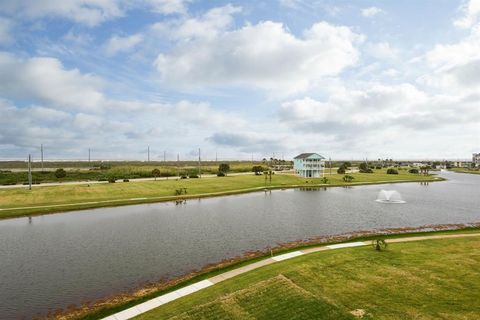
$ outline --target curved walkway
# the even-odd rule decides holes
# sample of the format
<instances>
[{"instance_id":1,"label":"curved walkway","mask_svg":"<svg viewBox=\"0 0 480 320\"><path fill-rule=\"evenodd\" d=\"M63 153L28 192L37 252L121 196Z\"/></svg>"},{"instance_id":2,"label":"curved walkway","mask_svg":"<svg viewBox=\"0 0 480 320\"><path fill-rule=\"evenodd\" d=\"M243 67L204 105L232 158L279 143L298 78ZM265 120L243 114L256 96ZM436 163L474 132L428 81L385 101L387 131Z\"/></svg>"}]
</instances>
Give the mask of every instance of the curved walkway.
<instances>
[{"instance_id":1,"label":"curved walkway","mask_svg":"<svg viewBox=\"0 0 480 320\"><path fill-rule=\"evenodd\" d=\"M167 303L188 295L233 277L267 265L299 256L311 253L322 251L370 245L371 241L362 241L360 242L350 242L335 244L319 246L291 252L269 258L238 268L218 275L195 283L160 296L137 305L107 317L101 320L126 320L131 319L141 314L149 311ZM421 236L400 238L388 239L386 243L393 243L440 239L470 237L475 237L480 236L480 233L467 233L463 234Z\"/></svg>"}]
</instances>

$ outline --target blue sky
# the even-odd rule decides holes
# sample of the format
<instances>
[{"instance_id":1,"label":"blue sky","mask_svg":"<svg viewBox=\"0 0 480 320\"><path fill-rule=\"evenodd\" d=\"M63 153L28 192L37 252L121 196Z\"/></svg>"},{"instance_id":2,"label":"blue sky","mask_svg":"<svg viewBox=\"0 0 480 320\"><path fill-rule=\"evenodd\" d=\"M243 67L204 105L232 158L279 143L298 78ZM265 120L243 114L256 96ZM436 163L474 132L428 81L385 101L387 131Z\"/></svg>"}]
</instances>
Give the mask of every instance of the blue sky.
<instances>
[{"instance_id":1,"label":"blue sky","mask_svg":"<svg viewBox=\"0 0 480 320\"><path fill-rule=\"evenodd\" d=\"M289 158L300 152L315 151L336 159L367 158L467 158L480 147L480 0L380 1L308 1L296 0L264 1L134 0L19 0L0 2L0 158L24 158L29 152L38 158L40 144L44 144L47 156L56 159L85 159L89 147L97 159L144 159L149 144L154 158L162 158L165 150L169 159L193 159L199 147L206 158L245 159L275 156Z\"/></svg>"}]
</instances>

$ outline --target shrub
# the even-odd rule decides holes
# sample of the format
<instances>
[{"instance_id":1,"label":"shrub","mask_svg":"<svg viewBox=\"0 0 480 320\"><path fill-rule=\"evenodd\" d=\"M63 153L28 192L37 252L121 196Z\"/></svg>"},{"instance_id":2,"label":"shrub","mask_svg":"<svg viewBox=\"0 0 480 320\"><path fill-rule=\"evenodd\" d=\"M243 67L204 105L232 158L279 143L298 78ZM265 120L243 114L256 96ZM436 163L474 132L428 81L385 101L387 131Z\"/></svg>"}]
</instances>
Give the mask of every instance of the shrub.
<instances>
[{"instance_id":1,"label":"shrub","mask_svg":"<svg viewBox=\"0 0 480 320\"><path fill-rule=\"evenodd\" d=\"M420 171L416 168L410 168L408 172L412 174L418 174L419 172Z\"/></svg>"},{"instance_id":2,"label":"shrub","mask_svg":"<svg viewBox=\"0 0 480 320\"><path fill-rule=\"evenodd\" d=\"M109 177L108 180L109 183L115 183L116 181L115 177Z\"/></svg>"},{"instance_id":3,"label":"shrub","mask_svg":"<svg viewBox=\"0 0 480 320\"><path fill-rule=\"evenodd\" d=\"M129 182L129 179L123 179L123 182Z\"/></svg>"},{"instance_id":4,"label":"shrub","mask_svg":"<svg viewBox=\"0 0 480 320\"><path fill-rule=\"evenodd\" d=\"M252 172L253 172L257 175L263 171L264 170L262 166L253 166L252 168Z\"/></svg>"},{"instance_id":5,"label":"shrub","mask_svg":"<svg viewBox=\"0 0 480 320\"><path fill-rule=\"evenodd\" d=\"M384 239L380 238L378 239L376 239L372 240L372 246L375 250L379 251L383 250L387 248L387 244Z\"/></svg>"},{"instance_id":6,"label":"shrub","mask_svg":"<svg viewBox=\"0 0 480 320\"><path fill-rule=\"evenodd\" d=\"M187 188L179 188L175 190L175 195L182 195L187 194Z\"/></svg>"},{"instance_id":7,"label":"shrub","mask_svg":"<svg viewBox=\"0 0 480 320\"><path fill-rule=\"evenodd\" d=\"M390 168L388 168L386 173L389 174L398 174L398 171L396 169Z\"/></svg>"},{"instance_id":8,"label":"shrub","mask_svg":"<svg viewBox=\"0 0 480 320\"><path fill-rule=\"evenodd\" d=\"M55 171L55 177L60 179L61 178L67 177L66 176L67 174L65 170L61 168L60 168Z\"/></svg>"},{"instance_id":9,"label":"shrub","mask_svg":"<svg viewBox=\"0 0 480 320\"><path fill-rule=\"evenodd\" d=\"M224 172L218 172L217 175L219 177L225 177L226 176Z\"/></svg>"},{"instance_id":10,"label":"shrub","mask_svg":"<svg viewBox=\"0 0 480 320\"><path fill-rule=\"evenodd\" d=\"M345 172L345 167L342 166L338 168L337 171L338 174L345 174L346 170Z\"/></svg>"},{"instance_id":11,"label":"shrub","mask_svg":"<svg viewBox=\"0 0 480 320\"><path fill-rule=\"evenodd\" d=\"M378 170L382 169L382 166L377 166L374 168Z\"/></svg>"},{"instance_id":12,"label":"shrub","mask_svg":"<svg viewBox=\"0 0 480 320\"><path fill-rule=\"evenodd\" d=\"M151 173L152 175L155 179L156 181L156 178L160 176L160 174L161 174L159 169L158 168L154 168L156 169L153 169Z\"/></svg>"},{"instance_id":13,"label":"shrub","mask_svg":"<svg viewBox=\"0 0 480 320\"><path fill-rule=\"evenodd\" d=\"M188 177L191 178L198 178L200 177L196 174L192 174Z\"/></svg>"},{"instance_id":14,"label":"shrub","mask_svg":"<svg viewBox=\"0 0 480 320\"><path fill-rule=\"evenodd\" d=\"M328 184L329 182L328 178L324 177L321 179L321 183L324 184Z\"/></svg>"},{"instance_id":15,"label":"shrub","mask_svg":"<svg viewBox=\"0 0 480 320\"><path fill-rule=\"evenodd\" d=\"M355 179L354 178L354 177L350 175L346 175L343 177L343 181L346 182L350 182Z\"/></svg>"},{"instance_id":16,"label":"shrub","mask_svg":"<svg viewBox=\"0 0 480 320\"><path fill-rule=\"evenodd\" d=\"M223 163L219 165L218 171L224 173L226 175L229 170L230 172L230 168L229 164L225 163Z\"/></svg>"},{"instance_id":17,"label":"shrub","mask_svg":"<svg viewBox=\"0 0 480 320\"><path fill-rule=\"evenodd\" d=\"M189 177L187 175L183 175L182 174L181 179L186 179Z\"/></svg>"}]
</instances>

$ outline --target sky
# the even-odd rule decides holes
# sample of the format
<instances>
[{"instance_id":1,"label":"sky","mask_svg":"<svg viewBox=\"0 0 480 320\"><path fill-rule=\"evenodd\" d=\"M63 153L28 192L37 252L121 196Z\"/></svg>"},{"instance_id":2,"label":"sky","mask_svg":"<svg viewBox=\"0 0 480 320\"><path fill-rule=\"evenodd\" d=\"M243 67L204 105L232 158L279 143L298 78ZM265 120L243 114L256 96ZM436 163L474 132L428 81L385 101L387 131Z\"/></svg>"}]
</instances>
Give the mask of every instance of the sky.
<instances>
[{"instance_id":1,"label":"sky","mask_svg":"<svg viewBox=\"0 0 480 320\"><path fill-rule=\"evenodd\" d=\"M30 153L37 160L43 143L46 159L86 159L90 147L93 159L146 159L148 145L152 160L174 160L179 155L181 160L196 159L200 147L203 159L233 159L290 158L301 152L316 152L333 159L393 158L398 159L469 159L473 152L480 152L480 0L334 1L325 0L231 1L170 0L0 0L0 159L25 159Z\"/></svg>"}]
</instances>

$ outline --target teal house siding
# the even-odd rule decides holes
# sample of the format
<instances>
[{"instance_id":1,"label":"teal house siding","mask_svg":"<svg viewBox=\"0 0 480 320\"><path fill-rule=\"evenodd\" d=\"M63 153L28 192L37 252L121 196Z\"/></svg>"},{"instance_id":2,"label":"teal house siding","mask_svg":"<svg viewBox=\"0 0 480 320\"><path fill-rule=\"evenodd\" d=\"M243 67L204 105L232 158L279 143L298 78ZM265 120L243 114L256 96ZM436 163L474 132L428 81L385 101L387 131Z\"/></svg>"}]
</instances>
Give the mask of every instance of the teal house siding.
<instances>
[{"instance_id":1,"label":"teal house siding","mask_svg":"<svg viewBox=\"0 0 480 320\"><path fill-rule=\"evenodd\" d=\"M294 158L294 170L296 174L302 177L309 178L317 178L322 176L325 165L325 158L319 154L315 153L302 153Z\"/></svg>"}]
</instances>

